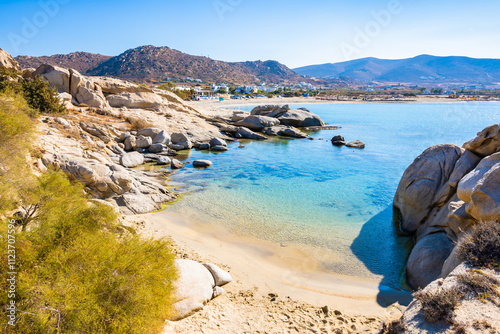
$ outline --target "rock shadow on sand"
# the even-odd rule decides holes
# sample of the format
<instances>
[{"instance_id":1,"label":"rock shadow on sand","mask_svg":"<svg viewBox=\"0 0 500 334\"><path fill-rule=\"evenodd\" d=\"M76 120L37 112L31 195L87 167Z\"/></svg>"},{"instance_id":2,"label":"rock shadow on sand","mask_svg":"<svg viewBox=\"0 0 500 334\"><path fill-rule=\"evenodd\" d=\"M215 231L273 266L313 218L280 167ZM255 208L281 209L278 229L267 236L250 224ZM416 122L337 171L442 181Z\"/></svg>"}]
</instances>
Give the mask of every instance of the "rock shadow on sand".
<instances>
[{"instance_id":1,"label":"rock shadow on sand","mask_svg":"<svg viewBox=\"0 0 500 334\"><path fill-rule=\"evenodd\" d=\"M351 246L351 250L356 257L363 262L368 269L374 274L383 276L379 286L379 293L377 296L377 301L380 306L387 307L399 301L399 304L407 306L412 300L411 290L407 286L405 282L405 267L408 256L413 244L413 238L402 235L399 231L399 228L392 223L393 210L391 205L373 217L364 224L358 236L353 242Z\"/></svg>"}]
</instances>

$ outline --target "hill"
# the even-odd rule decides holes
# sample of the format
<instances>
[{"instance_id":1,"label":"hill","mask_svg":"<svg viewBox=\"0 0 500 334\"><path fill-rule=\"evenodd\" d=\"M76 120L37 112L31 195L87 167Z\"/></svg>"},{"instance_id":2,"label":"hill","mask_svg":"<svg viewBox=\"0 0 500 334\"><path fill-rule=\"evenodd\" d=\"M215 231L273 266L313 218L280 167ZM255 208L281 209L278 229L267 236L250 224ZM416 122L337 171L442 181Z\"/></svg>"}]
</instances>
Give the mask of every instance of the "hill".
<instances>
[{"instance_id":1,"label":"hill","mask_svg":"<svg viewBox=\"0 0 500 334\"><path fill-rule=\"evenodd\" d=\"M344 62L307 66L294 69L297 73L306 76L325 78L349 77L353 79L368 82L374 82L427 83L441 83L492 84L500 82L500 59L482 59L452 56L448 57L441 57L426 55L421 55L413 58L394 60L371 58L365 58Z\"/></svg>"},{"instance_id":2,"label":"hill","mask_svg":"<svg viewBox=\"0 0 500 334\"><path fill-rule=\"evenodd\" d=\"M254 84L259 82L276 83L293 83L304 81L304 78L277 61L271 61L226 62L211 59L206 57L190 55L167 47L142 46L137 48L128 50L123 53L104 62L87 73L91 75L102 76L112 76L127 79L139 79L149 81L157 81L169 78L183 78L187 77L212 82L222 82L242 84Z\"/></svg>"},{"instance_id":3,"label":"hill","mask_svg":"<svg viewBox=\"0 0 500 334\"><path fill-rule=\"evenodd\" d=\"M88 71L96 67L112 57L103 55L84 52L75 52L68 54L58 54L50 56L33 57L31 56L19 56L14 59L19 63L21 68L37 68L42 64L47 64L59 66L67 68L72 68L83 74L87 74Z\"/></svg>"}]
</instances>

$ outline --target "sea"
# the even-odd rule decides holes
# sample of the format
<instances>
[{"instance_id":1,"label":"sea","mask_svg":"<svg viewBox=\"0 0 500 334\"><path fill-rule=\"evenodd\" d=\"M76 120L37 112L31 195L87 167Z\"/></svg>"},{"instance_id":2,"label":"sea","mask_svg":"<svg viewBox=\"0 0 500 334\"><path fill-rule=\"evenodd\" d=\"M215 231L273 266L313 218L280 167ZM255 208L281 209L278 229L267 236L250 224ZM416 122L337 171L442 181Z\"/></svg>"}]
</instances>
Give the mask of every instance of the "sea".
<instances>
[{"instance_id":1,"label":"sea","mask_svg":"<svg viewBox=\"0 0 500 334\"><path fill-rule=\"evenodd\" d=\"M228 143L229 151L222 153L195 150L181 152L180 160L192 162L197 159L212 160L213 166L206 169L194 169L191 164L170 176L168 183L179 195L179 199L165 208L165 212L185 216L188 220L223 228L237 235L254 237L284 246L301 247L320 264L322 270L336 274L376 280L387 286L398 289L405 288L405 264L413 243L412 238L401 234L393 219L392 201L402 174L415 158L430 146L446 143L460 145L473 138L485 127L500 121L500 104L492 102L463 102L459 103L364 103L293 105L290 108L304 107L317 114L328 124L341 127L336 130L324 130L308 133L315 140L275 138L263 141L240 140ZM336 135L343 135L347 141L362 140L366 145L365 149L332 146L330 139ZM244 106L237 109L250 112L254 106Z\"/></svg>"}]
</instances>

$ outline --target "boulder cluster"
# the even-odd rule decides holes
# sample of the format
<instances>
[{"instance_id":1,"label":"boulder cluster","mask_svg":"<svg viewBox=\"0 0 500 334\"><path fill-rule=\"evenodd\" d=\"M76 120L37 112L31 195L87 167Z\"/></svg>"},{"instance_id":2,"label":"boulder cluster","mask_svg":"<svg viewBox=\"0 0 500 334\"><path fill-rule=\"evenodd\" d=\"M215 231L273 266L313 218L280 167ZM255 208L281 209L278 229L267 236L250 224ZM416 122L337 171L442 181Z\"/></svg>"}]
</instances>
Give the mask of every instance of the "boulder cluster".
<instances>
[{"instance_id":1,"label":"boulder cluster","mask_svg":"<svg viewBox=\"0 0 500 334\"><path fill-rule=\"evenodd\" d=\"M500 123L488 127L478 133L476 138L466 143L462 147L450 144L439 145L428 148L405 171L394 198L395 217L400 223L401 231L415 236L416 244L410 255L407 265L407 281L414 288L423 288L433 281L441 277L446 277L462 262L455 247L456 242L466 235L472 226L491 221L500 221Z\"/></svg>"}]
</instances>

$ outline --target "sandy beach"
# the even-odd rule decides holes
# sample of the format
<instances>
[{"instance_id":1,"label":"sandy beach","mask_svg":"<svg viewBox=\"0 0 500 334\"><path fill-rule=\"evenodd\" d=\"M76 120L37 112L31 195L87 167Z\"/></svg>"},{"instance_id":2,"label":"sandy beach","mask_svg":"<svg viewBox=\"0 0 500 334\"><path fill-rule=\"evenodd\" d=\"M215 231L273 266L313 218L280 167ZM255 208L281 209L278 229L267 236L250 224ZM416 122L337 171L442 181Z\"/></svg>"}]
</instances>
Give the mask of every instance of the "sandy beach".
<instances>
[{"instance_id":1,"label":"sandy beach","mask_svg":"<svg viewBox=\"0 0 500 334\"><path fill-rule=\"evenodd\" d=\"M331 318L332 323L327 322L333 333L345 327L345 332L368 333L377 332L382 322L399 317L405 308L394 301L399 300L408 302L411 296L407 293L380 286L377 282L349 277L344 277L323 272L318 268L317 264L302 251L294 247L284 247L253 238L232 235L220 228L189 221L164 211L157 213L127 217L128 224L135 226L146 236L157 238L170 238L175 244L175 248L180 258L186 258L202 262L212 262L227 270L235 280L225 287L226 293L207 304L202 312L178 322L168 322L164 333L255 333L259 332L282 333L297 327L299 333L313 332L324 324L325 312ZM285 314L297 315L297 311L302 314L294 320L290 320ZM247 325L248 331L240 330Z\"/></svg>"}]
</instances>

